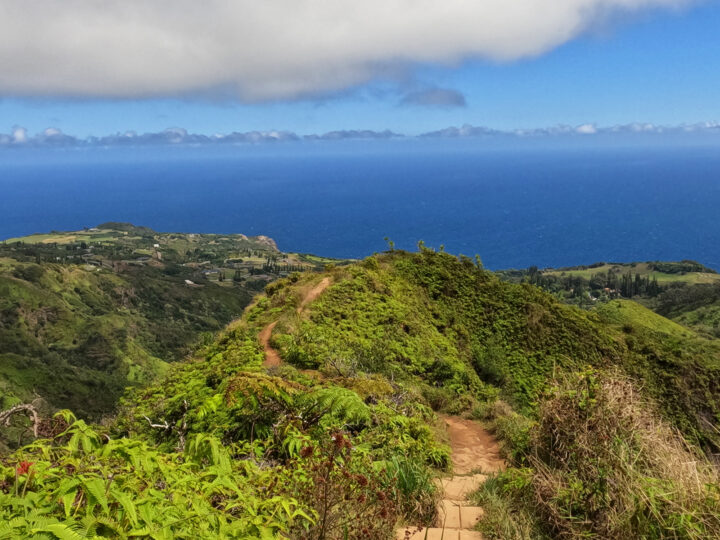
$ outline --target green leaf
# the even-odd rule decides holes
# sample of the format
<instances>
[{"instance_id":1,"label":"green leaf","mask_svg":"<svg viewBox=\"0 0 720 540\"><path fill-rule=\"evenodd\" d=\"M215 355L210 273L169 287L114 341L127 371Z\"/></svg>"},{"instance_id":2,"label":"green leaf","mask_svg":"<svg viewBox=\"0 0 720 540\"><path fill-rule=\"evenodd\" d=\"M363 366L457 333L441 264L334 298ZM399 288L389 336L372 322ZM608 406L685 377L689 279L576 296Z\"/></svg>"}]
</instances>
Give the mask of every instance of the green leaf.
<instances>
[{"instance_id":1,"label":"green leaf","mask_svg":"<svg viewBox=\"0 0 720 540\"><path fill-rule=\"evenodd\" d=\"M99 478L94 478L86 479L82 479L82 483L86 490L95 502L101 505L106 514L108 511L108 501L105 492L105 484L103 480Z\"/></svg>"},{"instance_id":2,"label":"green leaf","mask_svg":"<svg viewBox=\"0 0 720 540\"><path fill-rule=\"evenodd\" d=\"M73 504L77 496L78 490L74 490L62 495L61 499L63 504L63 505L66 518L70 518L71 513L73 506Z\"/></svg>"},{"instance_id":3,"label":"green leaf","mask_svg":"<svg viewBox=\"0 0 720 540\"><path fill-rule=\"evenodd\" d=\"M86 540L86 538L68 525L60 523L53 524L47 525L43 527L34 529L30 532L34 534L41 532L50 532L57 538L61 540Z\"/></svg>"},{"instance_id":4,"label":"green leaf","mask_svg":"<svg viewBox=\"0 0 720 540\"><path fill-rule=\"evenodd\" d=\"M118 490L117 488L113 487L110 492L114 499L121 505L125 512L126 516L134 528L138 526L138 521L136 507L130 496Z\"/></svg>"}]
</instances>

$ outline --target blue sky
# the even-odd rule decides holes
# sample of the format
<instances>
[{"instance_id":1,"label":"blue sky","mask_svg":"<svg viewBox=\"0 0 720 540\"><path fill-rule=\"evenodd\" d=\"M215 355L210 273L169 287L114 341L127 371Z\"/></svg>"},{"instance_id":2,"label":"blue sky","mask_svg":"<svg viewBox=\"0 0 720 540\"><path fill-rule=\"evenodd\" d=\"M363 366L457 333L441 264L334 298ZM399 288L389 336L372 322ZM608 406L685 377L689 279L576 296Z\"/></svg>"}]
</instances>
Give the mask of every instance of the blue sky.
<instances>
[{"instance_id":1,"label":"blue sky","mask_svg":"<svg viewBox=\"0 0 720 540\"><path fill-rule=\"evenodd\" d=\"M47 91L24 81L35 76L26 69L0 73L0 132L7 133L15 126L24 126L32 135L51 126L78 137L127 131L152 132L178 126L192 132L206 134L278 129L305 134L344 129L391 130L412 135L463 123L505 130L591 123L603 126L641 122L669 125L720 120L720 2L698 2L677 8L660 7L593 18L574 37L521 54L519 58L492 58L505 55L504 50L487 52L487 45L470 44L457 50L461 60L428 61L425 50L417 53L390 69L380 69L353 82L355 75L307 89L282 91L277 95L267 93L266 79L258 92L242 95L181 87L182 98L173 98L177 90L152 89L153 79L136 92L134 78L119 95L90 84L68 88L48 78ZM315 76L315 67L310 64L307 71ZM8 59L17 51L5 51Z\"/></svg>"}]
</instances>

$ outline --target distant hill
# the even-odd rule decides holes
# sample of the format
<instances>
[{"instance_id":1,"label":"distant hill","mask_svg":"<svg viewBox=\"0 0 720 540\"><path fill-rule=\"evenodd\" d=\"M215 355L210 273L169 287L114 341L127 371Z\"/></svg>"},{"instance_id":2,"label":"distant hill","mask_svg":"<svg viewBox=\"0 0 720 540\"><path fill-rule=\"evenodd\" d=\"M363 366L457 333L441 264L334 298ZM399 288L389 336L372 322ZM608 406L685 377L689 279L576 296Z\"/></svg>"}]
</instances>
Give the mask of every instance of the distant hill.
<instances>
[{"instance_id":1,"label":"distant hill","mask_svg":"<svg viewBox=\"0 0 720 540\"><path fill-rule=\"evenodd\" d=\"M707 283L720 282L720 274L698 262L689 260L684 260L679 262L665 261L635 262L629 263L608 263L600 262L585 266L566 267L555 269L550 268L541 270L546 275L584 277L588 279L595 275L606 273L625 274L629 272L645 277L656 277L659 283L681 282L693 284L698 283Z\"/></svg>"},{"instance_id":2,"label":"distant hill","mask_svg":"<svg viewBox=\"0 0 720 540\"><path fill-rule=\"evenodd\" d=\"M660 261L625 263L607 263L601 262L584 266L539 269L535 266L524 270L510 270L498 272L504 279L515 282L529 282L561 297L566 302L588 308L617 298L630 298L659 313L710 337L720 337L720 273L695 261L684 260L677 262L664 262Z\"/></svg>"}]
</instances>

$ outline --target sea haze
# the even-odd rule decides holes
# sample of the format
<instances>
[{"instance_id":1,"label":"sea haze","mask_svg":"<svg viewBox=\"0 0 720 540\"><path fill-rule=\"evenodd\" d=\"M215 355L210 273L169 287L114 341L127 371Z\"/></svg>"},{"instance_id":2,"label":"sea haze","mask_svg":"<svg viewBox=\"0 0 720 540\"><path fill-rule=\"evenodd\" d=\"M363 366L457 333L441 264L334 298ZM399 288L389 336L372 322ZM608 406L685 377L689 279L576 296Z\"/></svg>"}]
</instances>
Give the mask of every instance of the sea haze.
<instances>
[{"instance_id":1,"label":"sea haze","mask_svg":"<svg viewBox=\"0 0 720 540\"><path fill-rule=\"evenodd\" d=\"M720 270L720 154L716 148L548 149L492 149L415 147L394 143L318 148L297 143L266 149L251 148L217 151L203 148L108 151L96 150L69 151L13 150L0 154L0 239L53 230L72 230L109 221L126 221L163 231L264 234L276 239L281 249L341 257L362 257L387 248L383 238L387 236L400 248L414 249L418 240L453 253L479 254L489 268L574 265L603 261L695 259Z\"/></svg>"}]
</instances>

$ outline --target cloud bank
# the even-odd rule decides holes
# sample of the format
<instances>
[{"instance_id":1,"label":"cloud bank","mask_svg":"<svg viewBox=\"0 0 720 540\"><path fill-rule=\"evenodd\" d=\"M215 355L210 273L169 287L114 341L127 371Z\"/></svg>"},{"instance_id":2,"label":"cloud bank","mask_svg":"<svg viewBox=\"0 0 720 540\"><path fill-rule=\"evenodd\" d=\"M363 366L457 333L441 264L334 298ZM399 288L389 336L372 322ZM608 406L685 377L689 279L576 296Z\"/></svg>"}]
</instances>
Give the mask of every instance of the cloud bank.
<instances>
[{"instance_id":1,"label":"cloud bank","mask_svg":"<svg viewBox=\"0 0 720 540\"><path fill-rule=\"evenodd\" d=\"M604 16L658 7L680 8L693 0L362 0L203 0L3 0L0 4L0 95L118 98L143 98L190 95L219 95L248 102L308 97L343 90L379 77L391 78L421 62L452 66L469 57L505 62L541 54L581 34Z\"/></svg>"},{"instance_id":2,"label":"cloud bank","mask_svg":"<svg viewBox=\"0 0 720 540\"><path fill-rule=\"evenodd\" d=\"M588 139L593 137L605 139L624 136L647 136L680 138L694 135L711 137L713 141L720 141L720 123L713 122L673 126L663 126L647 123L637 123L604 127L599 127L593 124L584 124L577 126L557 126L546 128L504 131L480 126L465 125L460 127L450 127L417 135L407 135L387 130L382 131L366 130L341 130L318 134L300 135L290 131L257 131L207 135L190 133L182 128L169 128L160 132L140 134L128 132L99 137L78 138L64 133L56 128L48 128L32 137L25 128L16 126L9 134L0 133L0 148L67 147L71 148L94 147L101 148L122 147L234 145L245 145L308 141L377 140L464 139L518 141L522 140L572 138Z\"/></svg>"}]
</instances>

